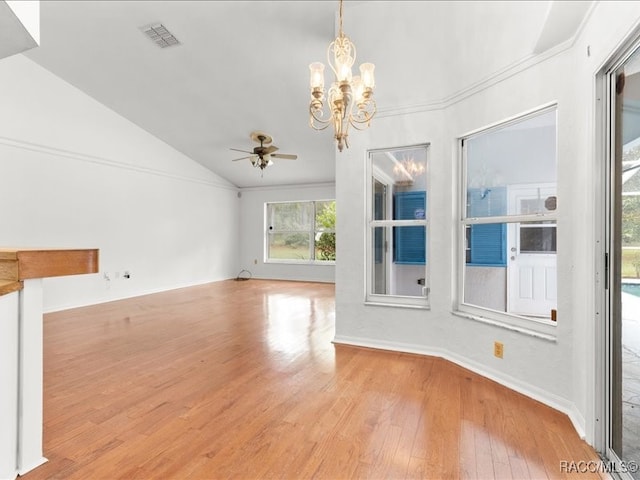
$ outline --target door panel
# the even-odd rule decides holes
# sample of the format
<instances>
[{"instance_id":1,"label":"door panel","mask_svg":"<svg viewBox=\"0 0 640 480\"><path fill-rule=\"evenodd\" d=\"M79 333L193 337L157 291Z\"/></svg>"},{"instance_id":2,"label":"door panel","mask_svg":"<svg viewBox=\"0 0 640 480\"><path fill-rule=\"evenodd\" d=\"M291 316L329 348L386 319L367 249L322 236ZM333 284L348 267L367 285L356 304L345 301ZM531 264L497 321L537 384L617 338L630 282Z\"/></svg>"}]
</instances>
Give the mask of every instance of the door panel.
<instances>
[{"instance_id":1,"label":"door panel","mask_svg":"<svg viewBox=\"0 0 640 480\"><path fill-rule=\"evenodd\" d=\"M518 299L522 301L529 300L533 300L533 276L534 272L532 267L521 266L518 270L519 276L519 294Z\"/></svg>"},{"instance_id":2,"label":"door panel","mask_svg":"<svg viewBox=\"0 0 640 480\"><path fill-rule=\"evenodd\" d=\"M551 311L557 308L556 289L556 223L544 221L509 224L508 229L508 246L509 256L507 264L508 274L508 312L526 316L551 318ZM515 185L508 188L508 207L511 214L520 215L547 211L551 206L555 210L555 186L541 186Z\"/></svg>"}]
</instances>

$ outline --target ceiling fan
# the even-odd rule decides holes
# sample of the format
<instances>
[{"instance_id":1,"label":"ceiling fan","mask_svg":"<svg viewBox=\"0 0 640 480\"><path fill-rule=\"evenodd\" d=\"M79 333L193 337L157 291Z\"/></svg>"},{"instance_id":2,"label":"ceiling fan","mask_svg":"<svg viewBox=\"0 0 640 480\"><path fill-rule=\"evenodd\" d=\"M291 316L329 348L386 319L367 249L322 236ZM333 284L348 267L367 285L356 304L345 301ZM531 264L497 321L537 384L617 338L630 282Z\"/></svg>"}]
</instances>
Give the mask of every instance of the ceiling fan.
<instances>
[{"instance_id":1,"label":"ceiling fan","mask_svg":"<svg viewBox=\"0 0 640 480\"><path fill-rule=\"evenodd\" d=\"M264 132L256 131L251 133L250 137L253 141L261 143L260 145L255 147L250 151L232 148L230 150L246 153L250 155L234 159L231 161L237 161L247 159L249 159L252 165L263 170L268 166L273 164L272 158L291 160L297 159L297 155L275 153L279 148L272 144L273 138Z\"/></svg>"}]
</instances>

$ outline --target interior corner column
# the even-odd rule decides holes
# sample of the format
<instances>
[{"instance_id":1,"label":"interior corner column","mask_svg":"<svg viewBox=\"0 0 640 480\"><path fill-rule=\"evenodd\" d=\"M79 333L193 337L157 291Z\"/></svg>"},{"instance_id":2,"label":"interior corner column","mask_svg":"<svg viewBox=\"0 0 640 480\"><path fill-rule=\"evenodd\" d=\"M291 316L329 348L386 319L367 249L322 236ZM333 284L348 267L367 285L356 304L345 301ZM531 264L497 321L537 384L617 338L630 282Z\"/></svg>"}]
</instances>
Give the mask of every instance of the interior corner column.
<instances>
[{"instance_id":1,"label":"interior corner column","mask_svg":"<svg viewBox=\"0 0 640 480\"><path fill-rule=\"evenodd\" d=\"M24 287L20 294L20 309L21 315L19 337L19 377L18 402L18 473L21 475L48 461L43 455L43 437L42 433L43 417L43 320L42 279L30 279L24 281Z\"/></svg>"},{"instance_id":2,"label":"interior corner column","mask_svg":"<svg viewBox=\"0 0 640 480\"><path fill-rule=\"evenodd\" d=\"M18 428L17 415L18 409L16 392L18 387L18 349L19 327L19 292L15 292L0 296L0 414L3 422L0 428L0 479L15 479L17 472L17 461L16 457Z\"/></svg>"}]
</instances>

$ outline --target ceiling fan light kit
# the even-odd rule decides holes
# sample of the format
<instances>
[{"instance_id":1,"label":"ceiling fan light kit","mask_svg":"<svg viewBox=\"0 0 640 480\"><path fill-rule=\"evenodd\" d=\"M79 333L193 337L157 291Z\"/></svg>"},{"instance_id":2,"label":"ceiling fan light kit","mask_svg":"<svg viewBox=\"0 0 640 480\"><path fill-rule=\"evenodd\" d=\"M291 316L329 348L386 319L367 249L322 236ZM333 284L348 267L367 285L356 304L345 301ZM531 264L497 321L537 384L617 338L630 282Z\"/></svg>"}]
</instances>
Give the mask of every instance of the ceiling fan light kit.
<instances>
[{"instance_id":1,"label":"ceiling fan light kit","mask_svg":"<svg viewBox=\"0 0 640 480\"><path fill-rule=\"evenodd\" d=\"M339 151L343 151L345 144L348 149L348 130L351 125L358 130L364 130L370 126L370 122L376 113L377 109L375 101L372 97L375 85L374 74L375 65L371 63L364 63L359 66L360 75L352 77L352 69L356 56L356 47L343 32L343 0L339 2L339 32L337 37L329 46L327 52L327 61L336 76L328 92L328 101L326 110L324 100L325 93L324 86L324 65L318 61L310 64L310 78L311 98L309 106L310 120L310 126L317 130L324 130L330 125L334 126L335 137Z\"/></svg>"},{"instance_id":2,"label":"ceiling fan light kit","mask_svg":"<svg viewBox=\"0 0 640 480\"><path fill-rule=\"evenodd\" d=\"M254 147L252 151L231 148L231 150L249 154L249 155L234 159L231 161L236 161L249 159L252 165L253 166L258 168L262 171L267 167L274 164L272 158L291 160L296 160L298 155L274 153L280 149L272 144L273 140L272 136L260 131L255 131L250 134L251 141L260 142L259 146Z\"/></svg>"}]
</instances>

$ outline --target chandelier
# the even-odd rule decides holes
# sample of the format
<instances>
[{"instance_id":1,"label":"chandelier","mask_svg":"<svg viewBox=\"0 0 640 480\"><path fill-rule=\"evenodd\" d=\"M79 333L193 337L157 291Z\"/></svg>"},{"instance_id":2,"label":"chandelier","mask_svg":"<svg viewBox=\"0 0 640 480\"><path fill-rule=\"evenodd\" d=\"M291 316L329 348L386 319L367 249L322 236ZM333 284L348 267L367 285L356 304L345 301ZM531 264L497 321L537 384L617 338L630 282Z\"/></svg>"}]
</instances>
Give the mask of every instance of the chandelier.
<instances>
[{"instance_id":1,"label":"chandelier","mask_svg":"<svg viewBox=\"0 0 640 480\"><path fill-rule=\"evenodd\" d=\"M328 101L326 111L324 101L324 65L318 61L310 64L310 78L311 98L309 107L310 115L310 126L316 130L323 130L333 123L338 148L341 152L346 144L348 149L348 130L351 125L358 130L363 130L370 126L370 121L376 113L376 104L372 97L375 85L374 78L374 63L364 63L359 66L360 75L352 76L352 69L356 56L356 47L345 34L342 29L343 21L343 2L340 0L339 9L339 32L337 37L329 46L327 52L327 61L336 76L328 92Z\"/></svg>"}]
</instances>

